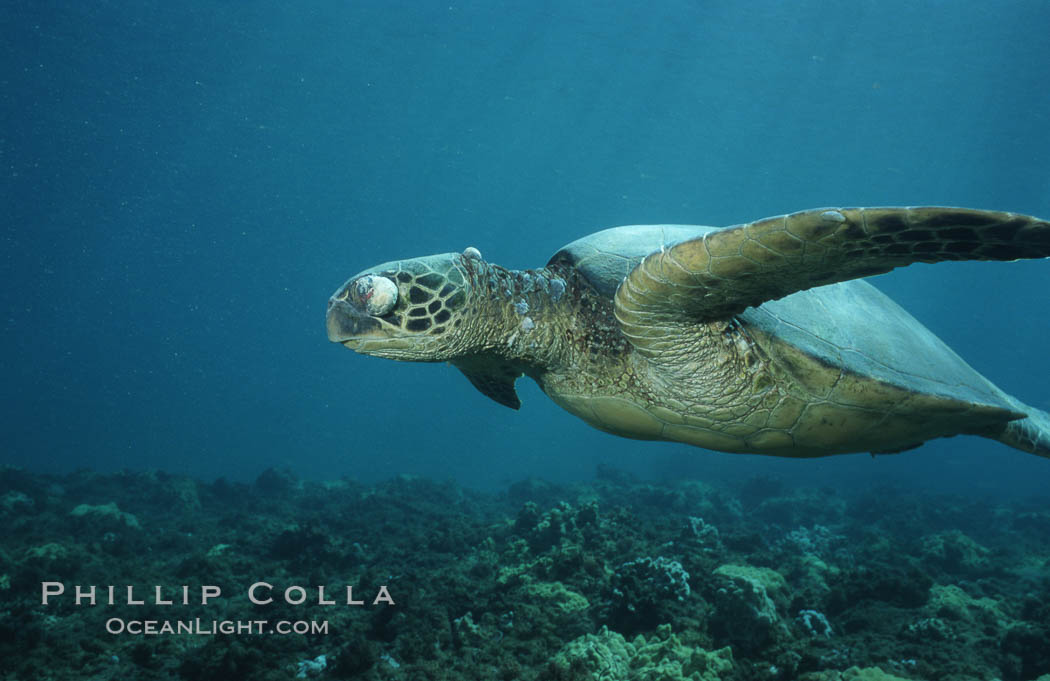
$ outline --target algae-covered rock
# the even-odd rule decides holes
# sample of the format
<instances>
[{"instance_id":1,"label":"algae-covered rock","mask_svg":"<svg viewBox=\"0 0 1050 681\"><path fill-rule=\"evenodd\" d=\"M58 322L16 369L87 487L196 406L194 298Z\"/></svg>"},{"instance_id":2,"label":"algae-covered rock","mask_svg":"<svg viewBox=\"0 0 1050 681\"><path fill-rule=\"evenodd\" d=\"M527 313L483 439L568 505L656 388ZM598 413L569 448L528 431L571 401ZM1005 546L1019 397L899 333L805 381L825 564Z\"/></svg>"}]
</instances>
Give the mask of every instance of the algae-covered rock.
<instances>
[{"instance_id":1,"label":"algae-covered rock","mask_svg":"<svg viewBox=\"0 0 1050 681\"><path fill-rule=\"evenodd\" d=\"M26 547L21 565L11 573L12 584L17 588L32 584L39 588L39 581L70 577L83 568L87 558L75 545L67 545L54 542L49 542L41 545Z\"/></svg>"},{"instance_id":2,"label":"algae-covered rock","mask_svg":"<svg viewBox=\"0 0 1050 681\"><path fill-rule=\"evenodd\" d=\"M530 483L517 495L483 493L406 477L375 485L343 480L317 483L267 474L255 485L217 481L206 485L161 474L40 476L13 474L0 470L0 656L11 679L289 679L323 652L327 665L317 678L554 681L788 681L898 681L896 674L916 681L1050 681L1050 516L1036 499L993 517L979 499L958 507L936 495L884 494L853 498L842 513L819 511L815 494L774 497L812 500L800 507L769 503L762 514L738 513L735 494L685 482L651 484L607 477L583 486ZM328 620L336 639L307 636L153 637L111 636L101 624L109 616L123 617L123 607L76 607L71 597L40 607L40 583L58 580L71 595L73 585L142 585L161 584L168 598L182 585L221 584L225 595L210 608L141 606L125 614L146 618L213 616L242 621L258 618ZM354 597L370 601L378 584L388 585L396 607L280 603L279 590L291 584L325 585L327 598L353 583ZM244 596L249 583L259 580L278 584L276 603L259 609ZM793 515L772 522L774 506ZM761 504L757 487L746 509Z\"/></svg>"},{"instance_id":3,"label":"algae-covered rock","mask_svg":"<svg viewBox=\"0 0 1050 681\"><path fill-rule=\"evenodd\" d=\"M26 550L25 557L28 561L38 561L47 563L66 559L69 554L68 549L62 545L54 542L50 542L39 546L31 547Z\"/></svg>"},{"instance_id":4,"label":"algae-covered rock","mask_svg":"<svg viewBox=\"0 0 1050 681\"><path fill-rule=\"evenodd\" d=\"M794 553L818 556L828 556L832 554L837 546L841 545L845 538L824 525L815 524L809 527L804 526L796 528L786 533L784 537L777 543L780 547Z\"/></svg>"},{"instance_id":5,"label":"algae-covered rock","mask_svg":"<svg viewBox=\"0 0 1050 681\"><path fill-rule=\"evenodd\" d=\"M186 478L172 478L168 483L168 494L172 497L174 502L189 511L199 511L201 508L201 504L198 486L197 482Z\"/></svg>"},{"instance_id":6,"label":"algae-covered rock","mask_svg":"<svg viewBox=\"0 0 1050 681\"><path fill-rule=\"evenodd\" d=\"M542 552L556 546L576 533L576 518L577 514L569 503L563 502L545 512L541 513L534 502L525 502L515 522L515 529L518 535L526 539L531 549L536 552Z\"/></svg>"},{"instance_id":7,"label":"algae-covered rock","mask_svg":"<svg viewBox=\"0 0 1050 681\"><path fill-rule=\"evenodd\" d=\"M623 563L616 568L610 580L613 624L622 630L631 633L671 621L674 608L677 604L686 602L690 595L689 574L678 561L661 556L654 557L641 557Z\"/></svg>"},{"instance_id":8,"label":"algae-covered rock","mask_svg":"<svg viewBox=\"0 0 1050 681\"><path fill-rule=\"evenodd\" d=\"M620 634L603 627L598 634L586 634L566 644L552 660L550 664L564 674L570 669L580 670L589 675L575 678L608 681L718 681L731 673L733 668L732 652L728 647L715 651L683 645L668 625L663 625L650 637L638 636L630 643Z\"/></svg>"},{"instance_id":9,"label":"algae-covered rock","mask_svg":"<svg viewBox=\"0 0 1050 681\"><path fill-rule=\"evenodd\" d=\"M102 505L96 505L80 504L70 511L70 516L84 519L101 524L122 525L132 528L139 529L141 526L136 516L120 511L115 501Z\"/></svg>"},{"instance_id":10,"label":"algae-covered rock","mask_svg":"<svg viewBox=\"0 0 1050 681\"><path fill-rule=\"evenodd\" d=\"M834 565L830 565L817 555L809 554L791 556L780 568L784 575L791 580L796 592L805 595L809 601L817 601L827 596L831 590L828 581L840 575L840 569Z\"/></svg>"},{"instance_id":11,"label":"algae-covered rock","mask_svg":"<svg viewBox=\"0 0 1050 681\"><path fill-rule=\"evenodd\" d=\"M20 491L12 490L0 496L0 511L10 513L23 512L33 508L35 504L32 498Z\"/></svg>"},{"instance_id":12,"label":"algae-covered rock","mask_svg":"<svg viewBox=\"0 0 1050 681\"><path fill-rule=\"evenodd\" d=\"M515 584L522 580L532 568L535 561L528 560L529 550L527 542L522 539L513 539L508 541L499 561L501 565L496 576L496 582L502 585L510 585Z\"/></svg>"},{"instance_id":13,"label":"algae-covered rock","mask_svg":"<svg viewBox=\"0 0 1050 681\"><path fill-rule=\"evenodd\" d=\"M322 654L313 659L302 660L297 663L297 669L296 678L310 678L321 675L328 665L327 656Z\"/></svg>"},{"instance_id":14,"label":"algae-covered rock","mask_svg":"<svg viewBox=\"0 0 1050 681\"><path fill-rule=\"evenodd\" d=\"M933 585L930 590L930 600L926 607L933 614L942 618L968 624L976 623L1001 629L1009 624L1009 619L1000 608L998 602L990 598L974 598L957 585Z\"/></svg>"},{"instance_id":15,"label":"algae-covered rock","mask_svg":"<svg viewBox=\"0 0 1050 681\"><path fill-rule=\"evenodd\" d=\"M206 558L211 559L215 559L227 553L227 550L231 548L231 545L226 543L218 543L211 547L205 554Z\"/></svg>"},{"instance_id":16,"label":"algae-covered rock","mask_svg":"<svg viewBox=\"0 0 1050 681\"><path fill-rule=\"evenodd\" d=\"M902 632L902 636L908 639L922 643L929 644L936 642L951 641L957 639L957 633L952 626L939 617L927 617L909 623Z\"/></svg>"},{"instance_id":17,"label":"algae-covered rock","mask_svg":"<svg viewBox=\"0 0 1050 681\"><path fill-rule=\"evenodd\" d=\"M799 681L909 681L908 679L887 673L876 667L860 668L855 666L842 671L826 671L804 674L799 677Z\"/></svg>"},{"instance_id":18,"label":"algae-covered rock","mask_svg":"<svg viewBox=\"0 0 1050 681\"><path fill-rule=\"evenodd\" d=\"M987 569L990 550L979 544L968 536L957 530L952 530L923 537L921 551L924 561L952 574L964 574L978 572Z\"/></svg>"},{"instance_id":19,"label":"algae-covered rock","mask_svg":"<svg viewBox=\"0 0 1050 681\"><path fill-rule=\"evenodd\" d=\"M585 611L590 605L587 599L582 595L565 587L561 582L530 582L525 583L525 590L532 597L543 601L547 607L555 607L565 612L574 612Z\"/></svg>"},{"instance_id":20,"label":"algae-covered rock","mask_svg":"<svg viewBox=\"0 0 1050 681\"><path fill-rule=\"evenodd\" d=\"M761 590L772 596L781 594L786 588L786 580L776 571L769 568L729 564L721 566L714 571L715 576L726 578L730 581L749 584L757 590Z\"/></svg>"},{"instance_id":21,"label":"algae-covered rock","mask_svg":"<svg viewBox=\"0 0 1050 681\"><path fill-rule=\"evenodd\" d=\"M552 658L551 665L564 672L570 669L580 670L590 674L589 678L595 681L607 679L611 681L625 681L629 679L630 661L634 655L634 650L621 634L609 631L607 627L602 627L598 634L587 634L569 642Z\"/></svg>"},{"instance_id":22,"label":"algae-covered rock","mask_svg":"<svg viewBox=\"0 0 1050 681\"><path fill-rule=\"evenodd\" d=\"M1011 627L1006 633L1001 643L1001 650L1004 655L1003 666L1004 678L1014 681L1024 681L1044 674L1050 667L1050 626L1045 621L1037 623L1022 622Z\"/></svg>"},{"instance_id":23,"label":"algae-covered rock","mask_svg":"<svg viewBox=\"0 0 1050 681\"><path fill-rule=\"evenodd\" d=\"M745 651L753 651L762 647L787 630L778 614L775 599L782 598L786 590L786 582L779 573L772 569L748 566L727 564L716 569L713 573L718 587L714 597L716 610L712 620L712 631L719 638Z\"/></svg>"},{"instance_id":24,"label":"algae-covered rock","mask_svg":"<svg viewBox=\"0 0 1050 681\"><path fill-rule=\"evenodd\" d=\"M842 681L908 681L907 679L888 673L877 667L862 668L856 667L852 667L842 672Z\"/></svg>"},{"instance_id":25,"label":"algae-covered rock","mask_svg":"<svg viewBox=\"0 0 1050 681\"><path fill-rule=\"evenodd\" d=\"M733 668L732 650L728 646L715 651L708 651L702 648L683 645L672 632L670 625L661 625L654 634L647 639L643 636L638 636L632 644L635 655L631 661L631 681L671 681L679 679L687 679L691 681L716 681L731 673Z\"/></svg>"},{"instance_id":26,"label":"algae-covered rock","mask_svg":"<svg viewBox=\"0 0 1050 681\"><path fill-rule=\"evenodd\" d=\"M479 625L474 621L472 612L468 611L466 614L452 621L452 625L453 639L458 647L476 647L481 645L485 638Z\"/></svg>"},{"instance_id":27,"label":"algae-covered rock","mask_svg":"<svg viewBox=\"0 0 1050 681\"><path fill-rule=\"evenodd\" d=\"M619 597L630 596L623 590L638 586L648 598L663 599L664 598L683 601L690 596L689 575L678 561L659 556L655 558L643 557L620 564L613 576L614 593ZM638 598L628 599L637 604Z\"/></svg>"},{"instance_id":28,"label":"algae-covered rock","mask_svg":"<svg viewBox=\"0 0 1050 681\"><path fill-rule=\"evenodd\" d=\"M555 636L562 642L594 630L594 623L589 614L591 604L587 597L578 591L575 584L572 589L559 581L549 581L537 580L530 576L523 576L520 588L510 597L514 603L515 634L534 637Z\"/></svg>"},{"instance_id":29,"label":"algae-covered rock","mask_svg":"<svg viewBox=\"0 0 1050 681\"><path fill-rule=\"evenodd\" d=\"M255 482L255 488L263 494L269 497L279 497L291 494L302 488L303 483L294 472L285 467L277 468L270 467L261 472Z\"/></svg>"},{"instance_id":30,"label":"algae-covered rock","mask_svg":"<svg viewBox=\"0 0 1050 681\"><path fill-rule=\"evenodd\" d=\"M834 615L861 607L869 607L874 601L900 608L917 608L926 604L929 598L929 590L934 582L925 572L913 567L884 563L874 563L843 570L835 579L829 578L828 583L832 588L825 605L827 612Z\"/></svg>"}]
</instances>

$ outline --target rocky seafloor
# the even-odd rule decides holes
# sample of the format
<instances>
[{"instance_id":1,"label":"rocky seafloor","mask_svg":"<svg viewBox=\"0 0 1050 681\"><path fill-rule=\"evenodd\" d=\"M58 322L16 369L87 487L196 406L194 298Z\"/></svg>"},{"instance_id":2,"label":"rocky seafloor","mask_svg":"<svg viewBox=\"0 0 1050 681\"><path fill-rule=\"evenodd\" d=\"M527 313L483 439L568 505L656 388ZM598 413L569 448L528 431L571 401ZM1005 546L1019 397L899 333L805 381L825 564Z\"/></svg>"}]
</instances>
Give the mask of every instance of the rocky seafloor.
<instances>
[{"instance_id":1,"label":"rocky seafloor","mask_svg":"<svg viewBox=\"0 0 1050 681\"><path fill-rule=\"evenodd\" d=\"M722 488L699 482L651 483L605 469L587 484L557 485L529 479L493 495L414 477L368 485L352 481L309 482L269 469L252 484L205 482L159 473L40 475L0 468L0 679L443 679L589 681L879 680L884 679L1050 681L1050 512L1045 499L1006 504L880 488L846 498L829 489L799 489L765 477ZM263 622L256 631L202 633L220 622ZM323 623L327 630L274 634L277 623L303 627ZM202 605L205 586L222 590ZM182 622L197 628L170 634Z\"/></svg>"}]
</instances>

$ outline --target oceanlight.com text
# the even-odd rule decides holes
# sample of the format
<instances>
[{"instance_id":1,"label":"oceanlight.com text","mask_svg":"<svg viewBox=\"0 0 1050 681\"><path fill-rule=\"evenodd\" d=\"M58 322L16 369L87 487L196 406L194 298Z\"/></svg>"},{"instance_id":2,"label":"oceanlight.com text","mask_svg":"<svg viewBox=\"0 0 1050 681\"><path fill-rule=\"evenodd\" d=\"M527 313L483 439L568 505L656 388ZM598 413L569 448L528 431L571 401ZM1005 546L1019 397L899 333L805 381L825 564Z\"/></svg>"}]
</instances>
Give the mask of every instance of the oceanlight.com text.
<instances>
[{"instance_id":1,"label":"oceanlight.com text","mask_svg":"<svg viewBox=\"0 0 1050 681\"><path fill-rule=\"evenodd\" d=\"M256 635L265 634L288 635L301 635L314 634L327 635L329 631L329 621L294 620L279 620L272 622L268 620L211 620L198 618L182 620L150 620L124 619L115 617L106 620L105 627L107 632L114 635Z\"/></svg>"}]
</instances>

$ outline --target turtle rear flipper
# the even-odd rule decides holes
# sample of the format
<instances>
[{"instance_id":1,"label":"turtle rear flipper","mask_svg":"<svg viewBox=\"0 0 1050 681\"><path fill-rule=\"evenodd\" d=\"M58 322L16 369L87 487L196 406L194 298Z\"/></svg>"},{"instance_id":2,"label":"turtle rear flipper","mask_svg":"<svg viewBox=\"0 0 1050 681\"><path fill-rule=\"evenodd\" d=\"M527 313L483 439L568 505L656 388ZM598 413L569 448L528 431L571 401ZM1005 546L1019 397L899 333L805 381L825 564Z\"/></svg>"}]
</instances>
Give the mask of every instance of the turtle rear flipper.
<instances>
[{"instance_id":1,"label":"turtle rear flipper","mask_svg":"<svg viewBox=\"0 0 1050 681\"><path fill-rule=\"evenodd\" d=\"M1025 407L1027 417L1011 421L989 432L988 436L1014 448L1041 456L1050 458L1050 414L1031 407Z\"/></svg>"},{"instance_id":2,"label":"turtle rear flipper","mask_svg":"<svg viewBox=\"0 0 1050 681\"><path fill-rule=\"evenodd\" d=\"M953 260L1009 260L1050 257L1050 223L1028 216L1004 212L935 207L883 208L816 209L762 220L709 233L648 255L626 278L615 293L615 311L625 333L641 352L650 344L652 332L666 323L725 320L748 308L812 287L878 274L916 262L932 263Z\"/></svg>"}]
</instances>

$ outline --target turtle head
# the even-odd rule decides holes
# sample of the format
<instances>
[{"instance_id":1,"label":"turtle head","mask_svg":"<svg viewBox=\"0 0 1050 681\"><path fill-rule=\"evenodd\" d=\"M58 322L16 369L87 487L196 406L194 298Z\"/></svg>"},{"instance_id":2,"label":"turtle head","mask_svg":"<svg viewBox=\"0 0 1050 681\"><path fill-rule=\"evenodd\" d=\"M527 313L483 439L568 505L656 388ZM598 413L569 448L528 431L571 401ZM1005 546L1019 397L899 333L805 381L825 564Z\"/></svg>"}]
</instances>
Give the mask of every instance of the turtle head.
<instances>
[{"instance_id":1,"label":"turtle head","mask_svg":"<svg viewBox=\"0 0 1050 681\"><path fill-rule=\"evenodd\" d=\"M467 344L459 332L466 316L465 309L471 296L470 274L475 261L480 262L480 253L473 247L461 253L448 253L385 263L358 273L337 290L329 300L326 321L328 338L362 354L408 361L444 361L454 358Z\"/></svg>"}]
</instances>

